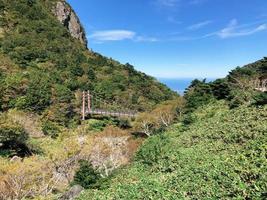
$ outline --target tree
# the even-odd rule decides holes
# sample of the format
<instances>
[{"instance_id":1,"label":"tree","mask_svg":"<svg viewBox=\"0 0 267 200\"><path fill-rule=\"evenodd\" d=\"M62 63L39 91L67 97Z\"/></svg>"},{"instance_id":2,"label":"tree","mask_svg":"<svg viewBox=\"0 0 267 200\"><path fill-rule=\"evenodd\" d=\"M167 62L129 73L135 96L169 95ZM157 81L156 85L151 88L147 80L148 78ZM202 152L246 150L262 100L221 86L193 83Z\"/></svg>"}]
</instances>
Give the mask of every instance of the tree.
<instances>
[{"instance_id":1,"label":"tree","mask_svg":"<svg viewBox=\"0 0 267 200\"><path fill-rule=\"evenodd\" d=\"M88 71L87 74L90 81L94 81L96 79L96 75L94 71L91 67L88 67Z\"/></svg>"},{"instance_id":2,"label":"tree","mask_svg":"<svg viewBox=\"0 0 267 200\"><path fill-rule=\"evenodd\" d=\"M191 84L188 88L185 94L186 106L187 112L191 112L193 111L199 107L205 105L213 100L214 98L212 91L211 85L207 83L206 84L206 79L205 79L201 81L197 80L193 80Z\"/></svg>"},{"instance_id":3,"label":"tree","mask_svg":"<svg viewBox=\"0 0 267 200\"><path fill-rule=\"evenodd\" d=\"M211 83L212 92L215 98L219 100L223 99L227 99L229 97L231 89L230 88L229 83L225 80L227 79L219 79L215 80L215 81Z\"/></svg>"},{"instance_id":4,"label":"tree","mask_svg":"<svg viewBox=\"0 0 267 200\"><path fill-rule=\"evenodd\" d=\"M151 136L155 131L158 127L157 126L157 121L156 117L152 115L149 113L140 113L135 121L134 125L134 129L136 132L140 132L143 133L148 136Z\"/></svg>"},{"instance_id":5,"label":"tree","mask_svg":"<svg viewBox=\"0 0 267 200\"><path fill-rule=\"evenodd\" d=\"M156 117L158 125L158 127L162 128L166 128L170 126L174 121L175 120L176 120L183 115L182 114L184 111L184 107L185 103L183 98L180 97L174 100L165 102L159 105L153 110L151 114Z\"/></svg>"},{"instance_id":6,"label":"tree","mask_svg":"<svg viewBox=\"0 0 267 200\"><path fill-rule=\"evenodd\" d=\"M185 103L184 98L180 97L174 100L168 101L167 101L159 105L155 108L149 112L142 113L138 115L137 119L135 120L134 127L133 127L135 131L144 133L148 136L150 136L169 127L174 121L179 119L184 111Z\"/></svg>"},{"instance_id":7,"label":"tree","mask_svg":"<svg viewBox=\"0 0 267 200\"><path fill-rule=\"evenodd\" d=\"M74 184L78 184L87 189L92 188L94 188L95 185L100 178L100 176L95 170L91 164L88 161L82 160L78 163L80 163L80 167L78 171L75 173L74 180Z\"/></svg>"},{"instance_id":8,"label":"tree","mask_svg":"<svg viewBox=\"0 0 267 200\"><path fill-rule=\"evenodd\" d=\"M26 92L25 100L25 104L24 107L30 110L41 112L51 104L51 98L52 94L51 90L51 86L49 78L45 76L42 72L34 72L30 77L29 87L28 88Z\"/></svg>"},{"instance_id":9,"label":"tree","mask_svg":"<svg viewBox=\"0 0 267 200\"><path fill-rule=\"evenodd\" d=\"M230 72L227 78L228 78L229 85L231 89L230 96L229 94L230 105L232 108L241 105L250 105L255 102L254 101L254 97L257 93L255 90L255 81L258 80L258 75L255 70L246 67L242 68L239 67L234 70Z\"/></svg>"}]
</instances>

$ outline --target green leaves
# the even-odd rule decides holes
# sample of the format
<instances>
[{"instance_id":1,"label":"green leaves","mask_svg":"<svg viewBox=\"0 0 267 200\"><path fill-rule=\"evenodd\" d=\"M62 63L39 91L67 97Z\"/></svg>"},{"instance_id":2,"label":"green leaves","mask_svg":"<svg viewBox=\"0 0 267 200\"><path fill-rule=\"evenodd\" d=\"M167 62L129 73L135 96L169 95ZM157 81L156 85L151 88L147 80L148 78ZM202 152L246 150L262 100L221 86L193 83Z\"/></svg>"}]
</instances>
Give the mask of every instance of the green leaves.
<instances>
[{"instance_id":1,"label":"green leaves","mask_svg":"<svg viewBox=\"0 0 267 200\"><path fill-rule=\"evenodd\" d=\"M25 104L25 108L28 109L38 112L41 112L51 104L51 96L52 94L50 81L48 77L44 76L44 74L40 72L35 73L31 74L31 78L29 84L26 94Z\"/></svg>"},{"instance_id":2,"label":"green leaves","mask_svg":"<svg viewBox=\"0 0 267 200\"><path fill-rule=\"evenodd\" d=\"M91 198L92 199L153 199L264 199L266 194L267 184L266 170L267 168L266 156L267 132L267 107L258 108L252 107L241 107L237 109L230 110L224 101L219 101L196 110L192 115L195 120L188 126L186 130L180 131L180 127L173 127L172 131L166 133L162 136L158 135L150 137L144 144L138 152L134 163L130 166L123 170L111 179L110 188L102 190L88 190L81 195L80 200Z\"/></svg>"},{"instance_id":3,"label":"green leaves","mask_svg":"<svg viewBox=\"0 0 267 200\"><path fill-rule=\"evenodd\" d=\"M75 173L74 180L74 184L78 184L87 189L92 188L94 188L101 177L100 176L93 168L93 166L87 161L84 160L80 161L80 166L79 170Z\"/></svg>"},{"instance_id":4,"label":"green leaves","mask_svg":"<svg viewBox=\"0 0 267 200\"><path fill-rule=\"evenodd\" d=\"M5 116L0 116L0 143L6 142L9 141L25 142L28 138L28 135L22 127L8 120L4 120Z\"/></svg>"}]
</instances>

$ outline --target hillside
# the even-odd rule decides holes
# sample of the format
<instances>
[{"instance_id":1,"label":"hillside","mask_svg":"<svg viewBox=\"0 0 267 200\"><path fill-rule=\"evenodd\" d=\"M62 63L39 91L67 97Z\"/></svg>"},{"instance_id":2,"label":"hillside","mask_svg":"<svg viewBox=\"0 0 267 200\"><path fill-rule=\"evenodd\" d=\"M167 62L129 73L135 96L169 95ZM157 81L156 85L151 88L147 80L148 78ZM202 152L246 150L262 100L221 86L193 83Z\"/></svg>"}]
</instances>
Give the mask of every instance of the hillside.
<instances>
[{"instance_id":1,"label":"hillside","mask_svg":"<svg viewBox=\"0 0 267 200\"><path fill-rule=\"evenodd\" d=\"M135 70L131 64L123 64L92 51L84 29L76 13L65 0L0 0L0 187L0 200L13 199L43 199L47 200L62 199L66 200L76 196L79 200L96 199L102 200L177 199L267 199L267 164L266 160L267 128L267 58L233 70L224 78L209 82L205 80L193 80L183 96L179 96L154 78ZM100 100L104 102L104 109L116 111L117 109L137 111L135 117L129 118L122 116L89 115L85 120L81 120L82 95L87 89L91 92L94 109L100 109Z\"/></svg>"},{"instance_id":2,"label":"hillside","mask_svg":"<svg viewBox=\"0 0 267 200\"><path fill-rule=\"evenodd\" d=\"M176 96L176 94L153 78L135 70L130 64L123 65L118 62L94 52L87 50L85 33L75 13L65 1L49 0L17 0L13 1L5 0L0 0L0 63L1 93L0 110L5 111L15 108L25 110L29 110L36 113L42 114L51 121L64 125L69 125L69 121L75 118L79 117L82 90L89 90L104 100L128 109L142 111L150 109L155 105L163 101L171 99Z\"/></svg>"},{"instance_id":3,"label":"hillside","mask_svg":"<svg viewBox=\"0 0 267 200\"><path fill-rule=\"evenodd\" d=\"M105 185L97 189L85 190L78 199L82 200L90 198L95 199L200 199L266 199L267 181L266 149L267 135L267 92L258 91L255 84L266 77L266 58L254 63L232 70L226 78L208 83L204 80L193 80L184 97L184 106L175 107L176 112L181 111L182 115L177 118L175 125L170 125L162 131L153 117L157 113L161 113L161 119L166 122L170 115L167 109L159 110L144 117L143 121L149 124L148 130L152 133L152 137L148 138L139 149L132 164L123 168L112 176Z\"/></svg>"},{"instance_id":4,"label":"hillside","mask_svg":"<svg viewBox=\"0 0 267 200\"><path fill-rule=\"evenodd\" d=\"M105 102L106 109L116 110L118 108L140 112L152 110L157 105L167 100L171 100L178 97L178 95L152 77L137 71L129 64L123 64L87 49L86 34L74 10L64 0L0 0L0 140L0 199L23 199L27 198L54 199L62 195L73 183L76 172L79 168L79 161L84 160L92 162L95 169L104 176L108 176L113 171L122 165L128 164L133 155L144 139L136 137L129 133L133 123L131 119L114 118L106 116L97 116L81 122L82 91L90 90L91 94L97 97Z\"/></svg>"},{"instance_id":5,"label":"hillside","mask_svg":"<svg viewBox=\"0 0 267 200\"><path fill-rule=\"evenodd\" d=\"M157 135L149 138L141 148L137 154L134 163L117 174L110 181L108 187L100 190L89 190L84 192L79 199L81 200L88 199L155 199L266 199L267 179L266 151L267 135L267 107L257 108L251 108L241 107L237 109L230 110L224 101L220 101L197 110L193 114L195 121L190 125L186 127L180 124L173 125L164 135Z\"/></svg>"}]
</instances>

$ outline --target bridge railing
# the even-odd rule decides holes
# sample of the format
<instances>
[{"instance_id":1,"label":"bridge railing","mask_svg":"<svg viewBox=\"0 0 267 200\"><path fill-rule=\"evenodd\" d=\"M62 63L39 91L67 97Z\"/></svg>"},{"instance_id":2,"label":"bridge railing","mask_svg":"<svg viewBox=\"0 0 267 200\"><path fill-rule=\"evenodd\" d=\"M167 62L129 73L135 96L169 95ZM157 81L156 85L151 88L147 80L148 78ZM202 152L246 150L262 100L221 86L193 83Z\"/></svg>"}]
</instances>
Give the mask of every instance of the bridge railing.
<instances>
[{"instance_id":1,"label":"bridge railing","mask_svg":"<svg viewBox=\"0 0 267 200\"><path fill-rule=\"evenodd\" d=\"M88 90L87 92L83 91L82 102L82 109L81 111L82 115L82 119L85 120L85 116L89 114L104 115L122 117L134 117L138 114L136 112L130 111L124 109L118 110L113 110L101 109L93 108L92 104L93 100L92 101L93 96L89 94L91 93ZM106 104L106 102L103 103Z\"/></svg>"}]
</instances>

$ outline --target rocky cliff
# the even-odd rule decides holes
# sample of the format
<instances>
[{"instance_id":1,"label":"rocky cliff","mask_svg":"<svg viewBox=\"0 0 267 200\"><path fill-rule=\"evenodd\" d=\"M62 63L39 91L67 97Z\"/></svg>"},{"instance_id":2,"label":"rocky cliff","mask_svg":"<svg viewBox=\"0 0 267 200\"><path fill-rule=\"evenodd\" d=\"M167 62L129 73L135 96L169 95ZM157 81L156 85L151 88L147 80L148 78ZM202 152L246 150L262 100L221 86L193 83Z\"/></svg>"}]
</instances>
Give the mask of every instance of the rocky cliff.
<instances>
[{"instance_id":1,"label":"rocky cliff","mask_svg":"<svg viewBox=\"0 0 267 200\"><path fill-rule=\"evenodd\" d=\"M79 40L83 45L87 46L87 41L85 32L76 14L72 9L66 2L62 1L58 1L54 9L54 13L59 21L67 28L71 35L73 37Z\"/></svg>"}]
</instances>

